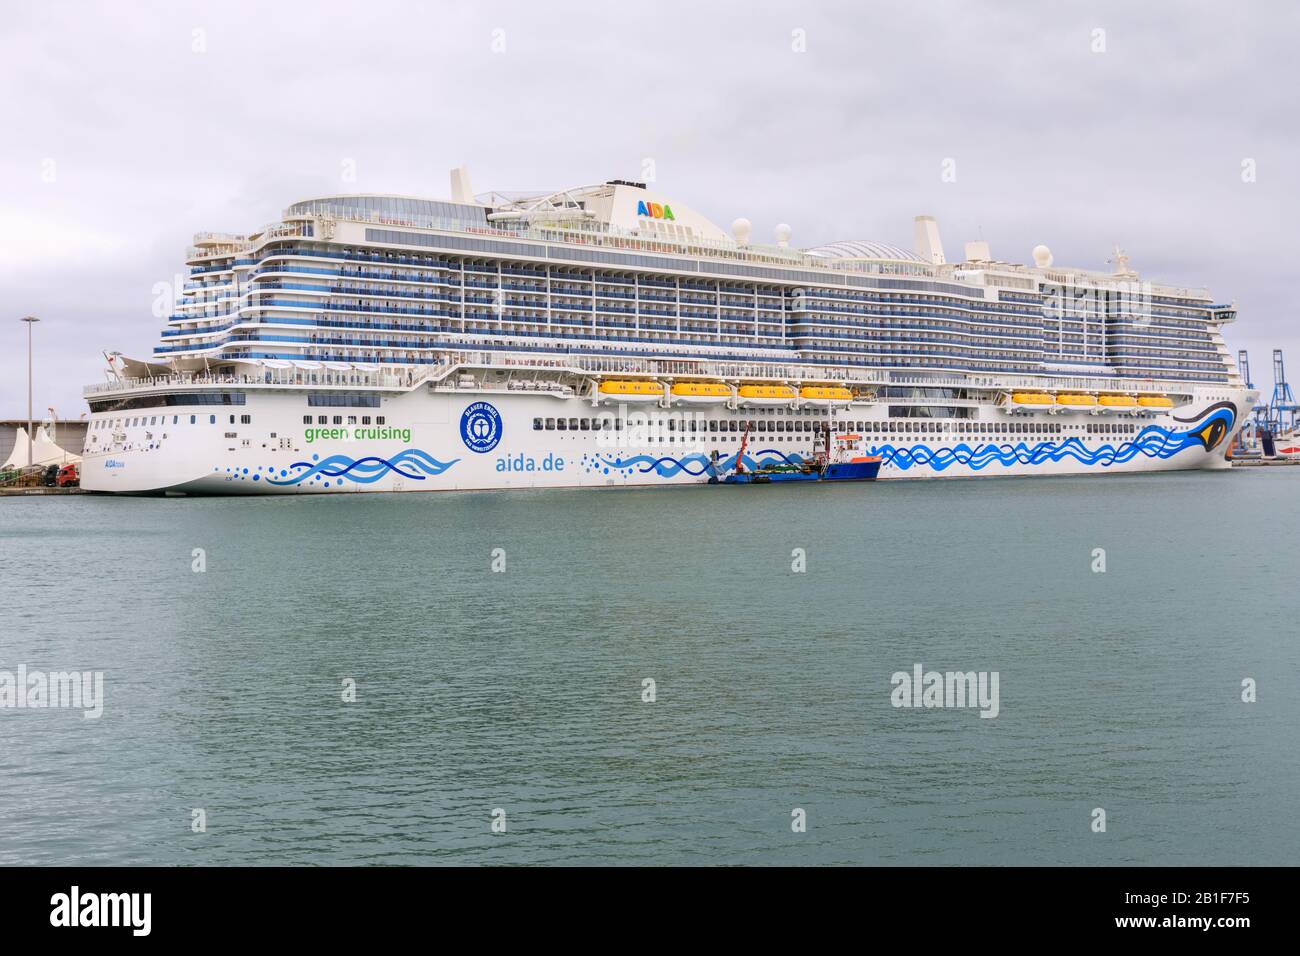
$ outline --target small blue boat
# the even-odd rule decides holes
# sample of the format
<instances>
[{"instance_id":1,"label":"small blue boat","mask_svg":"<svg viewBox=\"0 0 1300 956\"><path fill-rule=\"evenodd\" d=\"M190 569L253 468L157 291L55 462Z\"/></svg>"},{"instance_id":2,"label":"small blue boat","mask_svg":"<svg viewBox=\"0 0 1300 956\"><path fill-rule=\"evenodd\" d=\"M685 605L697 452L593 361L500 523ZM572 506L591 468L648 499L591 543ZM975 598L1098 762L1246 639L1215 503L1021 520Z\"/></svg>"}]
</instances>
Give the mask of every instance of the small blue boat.
<instances>
[{"instance_id":1,"label":"small blue boat","mask_svg":"<svg viewBox=\"0 0 1300 956\"><path fill-rule=\"evenodd\" d=\"M798 465L773 465L750 470L743 466L744 452L748 442L748 429L736 458L736 469L725 476L714 473L709 479L709 484L752 484L815 481L872 481L877 478L882 462L880 456L866 455L861 452L861 436L856 434L835 435L836 449L833 455L829 449L831 435L827 435L828 451Z\"/></svg>"}]
</instances>

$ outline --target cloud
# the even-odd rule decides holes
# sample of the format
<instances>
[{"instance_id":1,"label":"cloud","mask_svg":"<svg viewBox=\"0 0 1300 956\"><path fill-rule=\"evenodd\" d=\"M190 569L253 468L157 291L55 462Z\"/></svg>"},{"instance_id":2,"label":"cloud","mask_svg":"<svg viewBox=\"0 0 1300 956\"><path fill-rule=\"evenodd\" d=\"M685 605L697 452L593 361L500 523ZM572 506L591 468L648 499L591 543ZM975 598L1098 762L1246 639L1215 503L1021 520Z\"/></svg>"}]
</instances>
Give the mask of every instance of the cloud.
<instances>
[{"instance_id":1,"label":"cloud","mask_svg":"<svg viewBox=\"0 0 1300 956\"><path fill-rule=\"evenodd\" d=\"M937 215L951 257L964 240L982 236L1000 258L1024 261L1039 241L1051 246L1058 262L1101 269L1117 243L1147 277L1207 288L1242 308L1229 344L1252 347L1261 368L1270 347L1291 347L1289 276L1279 265L1297 215L1294 38L1300 11L1286 5L877 3L421 4L377 3L35 3L9 10L1 47L0 119L8 148L0 154L0 416L25 410L25 340L17 316L37 314L38 405L81 412L80 386L99 377L100 347L146 356L157 338L153 287L182 271L193 232L255 230L297 199L347 190L445 196L447 168L467 162L477 190L552 187L640 174L644 159L654 160L658 188L722 223L747 215L763 240L778 221L792 224L797 246L868 237L909 245L913 214ZM1257 182L1242 182L1241 163L1257 163ZM944 160L955 162L956 182L939 178ZM356 167L356 183L341 180L345 162Z\"/></svg>"}]
</instances>

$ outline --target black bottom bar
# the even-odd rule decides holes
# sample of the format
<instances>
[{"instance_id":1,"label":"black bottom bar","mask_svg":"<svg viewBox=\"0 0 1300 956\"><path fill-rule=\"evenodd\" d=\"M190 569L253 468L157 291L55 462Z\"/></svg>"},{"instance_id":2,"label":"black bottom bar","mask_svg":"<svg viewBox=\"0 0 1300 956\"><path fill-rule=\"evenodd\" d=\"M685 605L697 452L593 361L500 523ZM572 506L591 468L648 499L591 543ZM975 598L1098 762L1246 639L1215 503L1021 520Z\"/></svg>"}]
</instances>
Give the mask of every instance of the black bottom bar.
<instances>
[{"instance_id":1,"label":"black bottom bar","mask_svg":"<svg viewBox=\"0 0 1300 956\"><path fill-rule=\"evenodd\" d=\"M647 931L656 937L685 920L726 929L729 936L765 935L776 921L790 929L849 929L860 939L931 941L938 944L1038 937L1043 931L1067 938L1103 936L1179 942L1202 939L1228 944L1286 926L1282 910L1295 872L1282 869L1187 868L1183 869L817 869L540 871L513 869L58 869L0 870L0 897L6 941L76 935L79 942L145 939L173 941L319 941L330 945L458 930L569 926L567 933L622 923L634 938Z\"/></svg>"}]
</instances>

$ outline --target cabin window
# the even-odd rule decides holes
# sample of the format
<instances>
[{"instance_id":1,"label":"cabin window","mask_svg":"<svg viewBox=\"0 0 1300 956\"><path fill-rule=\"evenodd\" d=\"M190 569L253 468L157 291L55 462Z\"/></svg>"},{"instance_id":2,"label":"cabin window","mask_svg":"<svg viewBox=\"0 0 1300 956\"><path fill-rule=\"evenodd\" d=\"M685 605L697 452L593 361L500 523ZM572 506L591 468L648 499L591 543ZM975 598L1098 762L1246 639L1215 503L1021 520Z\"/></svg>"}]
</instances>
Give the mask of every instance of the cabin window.
<instances>
[{"instance_id":1,"label":"cabin window","mask_svg":"<svg viewBox=\"0 0 1300 956\"><path fill-rule=\"evenodd\" d=\"M312 424L312 416L308 415L303 416L303 424L308 425Z\"/></svg>"},{"instance_id":2,"label":"cabin window","mask_svg":"<svg viewBox=\"0 0 1300 956\"><path fill-rule=\"evenodd\" d=\"M557 421L557 430L567 430L568 426L567 424L567 420L563 418L559 418Z\"/></svg>"},{"instance_id":3,"label":"cabin window","mask_svg":"<svg viewBox=\"0 0 1300 956\"><path fill-rule=\"evenodd\" d=\"M538 417L533 419L533 430L542 430L544 426L542 418Z\"/></svg>"},{"instance_id":4,"label":"cabin window","mask_svg":"<svg viewBox=\"0 0 1300 956\"><path fill-rule=\"evenodd\" d=\"M557 426L556 423L556 419L552 418L546 418L545 423L545 430L556 430Z\"/></svg>"}]
</instances>

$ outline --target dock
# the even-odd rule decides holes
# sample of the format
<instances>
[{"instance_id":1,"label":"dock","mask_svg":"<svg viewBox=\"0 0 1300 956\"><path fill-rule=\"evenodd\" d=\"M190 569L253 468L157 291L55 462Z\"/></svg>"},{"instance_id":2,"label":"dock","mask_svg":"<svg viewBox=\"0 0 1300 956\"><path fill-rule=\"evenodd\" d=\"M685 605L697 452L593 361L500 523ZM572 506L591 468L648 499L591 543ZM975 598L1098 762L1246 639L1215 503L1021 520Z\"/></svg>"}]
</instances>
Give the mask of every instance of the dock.
<instances>
[{"instance_id":1,"label":"dock","mask_svg":"<svg viewBox=\"0 0 1300 956\"><path fill-rule=\"evenodd\" d=\"M57 487L35 486L33 487L0 487L0 496L47 495L62 495L83 494L88 493L79 487L67 487L61 488Z\"/></svg>"},{"instance_id":2,"label":"dock","mask_svg":"<svg viewBox=\"0 0 1300 956\"><path fill-rule=\"evenodd\" d=\"M1232 459L1232 467L1290 466L1300 465L1300 458L1256 458L1254 459Z\"/></svg>"}]
</instances>

